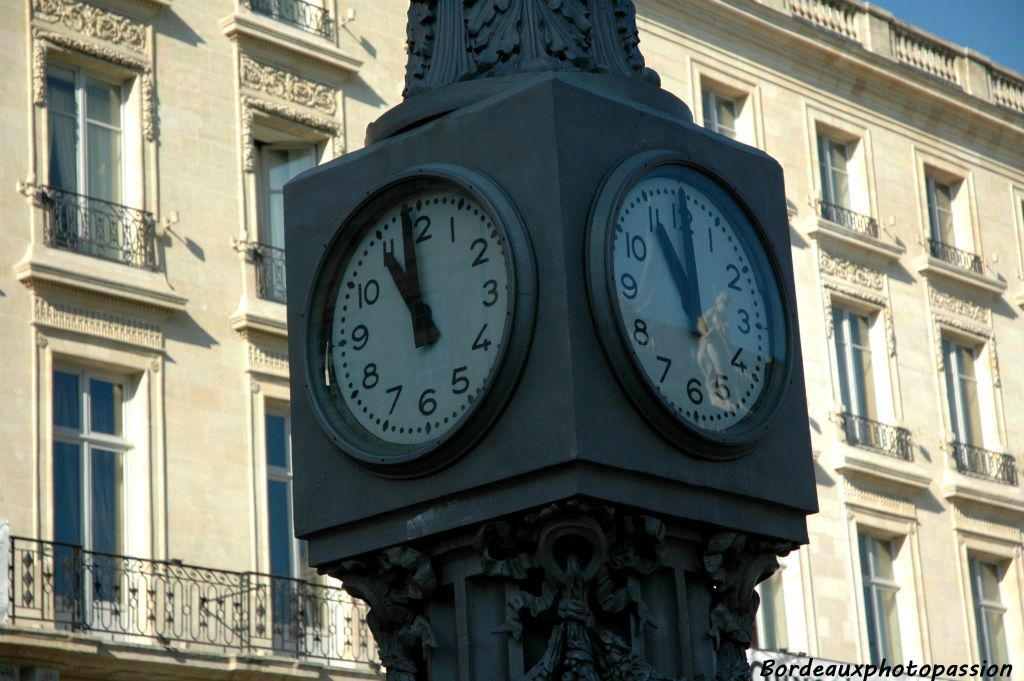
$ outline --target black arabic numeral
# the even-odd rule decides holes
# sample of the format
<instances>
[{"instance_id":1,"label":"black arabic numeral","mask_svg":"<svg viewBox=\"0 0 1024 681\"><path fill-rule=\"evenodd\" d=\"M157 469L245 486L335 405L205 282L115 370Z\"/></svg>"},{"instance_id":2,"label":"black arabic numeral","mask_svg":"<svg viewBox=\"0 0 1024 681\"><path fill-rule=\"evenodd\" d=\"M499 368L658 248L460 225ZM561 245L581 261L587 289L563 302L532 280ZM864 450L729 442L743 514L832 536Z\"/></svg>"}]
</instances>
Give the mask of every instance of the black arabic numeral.
<instances>
[{"instance_id":1,"label":"black arabic numeral","mask_svg":"<svg viewBox=\"0 0 1024 681\"><path fill-rule=\"evenodd\" d=\"M478 238L471 243L470 250L473 251L479 244L480 251L476 256L472 264L473 267L481 265L489 261L489 258L484 257L488 244L486 240L482 238Z\"/></svg>"},{"instance_id":2,"label":"black arabic numeral","mask_svg":"<svg viewBox=\"0 0 1024 681\"><path fill-rule=\"evenodd\" d=\"M697 405L701 404L704 400L703 392L701 391L702 383L696 378L691 378L687 383L687 393L688 397L693 404Z\"/></svg>"},{"instance_id":3,"label":"black arabic numeral","mask_svg":"<svg viewBox=\"0 0 1024 681\"><path fill-rule=\"evenodd\" d=\"M366 282L358 285L358 305L361 310L364 306L364 302L367 307L376 303L379 298L380 291L378 282L374 279L371 279Z\"/></svg>"},{"instance_id":4,"label":"black arabic numeral","mask_svg":"<svg viewBox=\"0 0 1024 681\"><path fill-rule=\"evenodd\" d=\"M636 319L634 323L633 338L639 345L644 346L648 345L650 338L646 323L641 319Z\"/></svg>"},{"instance_id":5,"label":"black arabic numeral","mask_svg":"<svg viewBox=\"0 0 1024 681\"><path fill-rule=\"evenodd\" d=\"M452 386L452 392L457 395L465 393L469 388L470 383L467 377L459 374L467 371L468 370L466 366L462 366L454 369L452 374L452 378L451 382Z\"/></svg>"},{"instance_id":6,"label":"black arabic numeral","mask_svg":"<svg viewBox=\"0 0 1024 681\"><path fill-rule=\"evenodd\" d=\"M390 388L385 391L389 394L395 393L393 402L391 406L389 411L389 415L393 414L402 391L403 387L402 385L398 385Z\"/></svg>"},{"instance_id":7,"label":"black arabic numeral","mask_svg":"<svg viewBox=\"0 0 1024 681\"><path fill-rule=\"evenodd\" d=\"M714 386L715 388L715 395L722 400L727 400L731 397L731 393L727 385L727 375L721 374L717 374Z\"/></svg>"},{"instance_id":8,"label":"black arabic numeral","mask_svg":"<svg viewBox=\"0 0 1024 681\"><path fill-rule=\"evenodd\" d=\"M483 301L484 306L488 307L492 306L497 302L499 297L498 292L498 285L496 280L491 279L484 282L483 287L486 291L489 297Z\"/></svg>"},{"instance_id":9,"label":"black arabic numeral","mask_svg":"<svg viewBox=\"0 0 1024 681\"><path fill-rule=\"evenodd\" d=\"M656 356L656 359L664 363L665 367L659 380L659 384L664 382L669 372L672 362L671 358L660 356Z\"/></svg>"},{"instance_id":10,"label":"black arabic numeral","mask_svg":"<svg viewBox=\"0 0 1024 681\"><path fill-rule=\"evenodd\" d=\"M733 279L729 282L728 287L734 290L739 291L743 290L737 285L740 279L740 271L738 267L734 264L730 264L726 266L726 271L732 271L734 275Z\"/></svg>"},{"instance_id":11,"label":"black arabic numeral","mask_svg":"<svg viewBox=\"0 0 1024 681\"><path fill-rule=\"evenodd\" d=\"M742 318L740 328L741 333L746 334L750 333L751 327L749 321L749 314L746 310L741 308L737 311Z\"/></svg>"},{"instance_id":12,"label":"black arabic numeral","mask_svg":"<svg viewBox=\"0 0 1024 681\"><path fill-rule=\"evenodd\" d=\"M432 397L437 391L433 389L427 389L422 394L419 400L419 411L425 416L431 415L437 409L437 401Z\"/></svg>"},{"instance_id":13,"label":"black arabic numeral","mask_svg":"<svg viewBox=\"0 0 1024 681\"><path fill-rule=\"evenodd\" d=\"M415 243L420 243L432 238L432 235L428 234L431 224L430 218L425 215L417 218L414 223L414 229L420 229L419 233L415 240Z\"/></svg>"},{"instance_id":14,"label":"black arabic numeral","mask_svg":"<svg viewBox=\"0 0 1024 681\"><path fill-rule=\"evenodd\" d=\"M353 347L354 350L362 350L368 342L369 338L369 333L367 327L361 324L354 328L352 333Z\"/></svg>"},{"instance_id":15,"label":"black arabic numeral","mask_svg":"<svg viewBox=\"0 0 1024 681\"><path fill-rule=\"evenodd\" d=\"M626 252L627 258L632 258L638 261L642 261L646 259L647 249L645 240L640 235L632 235L626 231L625 235L626 239Z\"/></svg>"},{"instance_id":16,"label":"black arabic numeral","mask_svg":"<svg viewBox=\"0 0 1024 681\"><path fill-rule=\"evenodd\" d=\"M743 361L738 361L740 356L742 352L742 347L736 351L731 361L731 366L738 368L741 372L746 373L747 369L747 365Z\"/></svg>"},{"instance_id":17,"label":"black arabic numeral","mask_svg":"<svg viewBox=\"0 0 1024 681\"><path fill-rule=\"evenodd\" d=\"M486 322L481 329L473 343L472 348L474 350L482 349L487 352L492 342L483 338L487 328Z\"/></svg>"},{"instance_id":18,"label":"black arabic numeral","mask_svg":"<svg viewBox=\"0 0 1024 681\"><path fill-rule=\"evenodd\" d=\"M634 277L627 273L625 273L620 277L620 281L623 288L623 294L626 298L631 300L637 298L638 290L637 283Z\"/></svg>"},{"instance_id":19,"label":"black arabic numeral","mask_svg":"<svg viewBox=\"0 0 1024 681\"><path fill-rule=\"evenodd\" d=\"M380 376L377 372L377 367L375 363L369 363L364 368L364 375L362 384L365 389L372 389L378 384Z\"/></svg>"}]
</instances>

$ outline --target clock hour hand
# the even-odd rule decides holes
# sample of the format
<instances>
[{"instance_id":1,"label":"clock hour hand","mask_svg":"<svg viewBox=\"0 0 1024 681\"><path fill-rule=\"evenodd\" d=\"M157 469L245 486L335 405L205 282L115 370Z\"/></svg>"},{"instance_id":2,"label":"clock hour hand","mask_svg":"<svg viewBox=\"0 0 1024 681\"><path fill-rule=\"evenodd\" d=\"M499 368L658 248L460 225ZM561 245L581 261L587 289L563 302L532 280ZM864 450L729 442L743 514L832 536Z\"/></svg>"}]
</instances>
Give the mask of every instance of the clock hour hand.
<instances>
[{"instance_id":1,"label":"clock hour hand","mask_svg":"<svg viewBox=\"0 0 1024 681\"><path fill-rule=\"evenodd\" d=\"M681 299L691 332L698 335L696 315L691 307L690 286L686 273L673 246L670 238L663 224L658 219L655 228L657 239L666 259L671 275Z\"/></svg>"},{"instance_id":2,"label":"clock hour hand","mask_svg":"<svg viewBox=\"0 0 1024 681\"><path fill-rule=\"evenodd\" d=\"M409 311L413 326L415 347L433 344L441 334L433 322L430 308L422 300L412 223L409 205L403 205L401 210L403 247L405 259L405 269L399 264L392 250L385 245L384 250L384 263Z\"/></svg>"}]
</instances>

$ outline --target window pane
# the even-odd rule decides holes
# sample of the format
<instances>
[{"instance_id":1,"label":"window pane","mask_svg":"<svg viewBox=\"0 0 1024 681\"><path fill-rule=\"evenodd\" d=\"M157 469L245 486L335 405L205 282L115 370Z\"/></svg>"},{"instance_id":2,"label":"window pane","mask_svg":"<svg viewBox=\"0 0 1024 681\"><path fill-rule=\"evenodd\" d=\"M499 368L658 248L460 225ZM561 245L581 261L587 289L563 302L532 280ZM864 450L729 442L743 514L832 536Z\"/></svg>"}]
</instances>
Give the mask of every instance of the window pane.
<instances>
[{"instance_id":1,"label":"window pane","mask_svg":"<svg viewBox=\"0 0 1024 681\"><path fill-rule=\"evenodd\" d=\"M122 435L122 389L121 385L95 379L90 379L89 384L91 419L90 427L92 432L118 435Z\"/></svg>"},{"instance_id":2,"label":"window pane","mask_svg":"<svg viewBox=\"0 0 1024 681\"><path fill-rule=\"evenodd\" d=\"M53 374L53 412L54 425L77 429L81 429L79 379L77 375L56 371Z\"/></svg>"},{"instance_id":3,"label":"window pane","mask_svg":"<svg viewBox=\"0 0 1024 681\"><path fill-rule=\"evenodd\" d=\"M1009 663L1006 642L1006 636L1003 621L1003 613L987 608L985 612L986 626L989 640L987 653L989 662L997 664L1005 664Z\"/></svg>"},{"instance_id":4,"label":"window pane","mask_svg":"<svg viewBox=\"0 0 1024 681\"><path fill-rule=\"evenodd\" d=\"M856 382L857 392L856 415L877 421L877 407L876 403L872 361L870 350L866 350L862 348L854 348L851 354L853 365L853 377Z\"/></svg>"},{"instance_id":5,"label":"window pane","mask_svg":"<svg viewBox=\"0 0 1024 681\"><path fill-rule=\"evenodd\" d=\"M867 624L867 628L869 649L869 654L871 662L876 665L880 663L880 649L881 645L880 634L877 621L872 587L865 584L864 591L865 616Z\"/></svg>"},{"instance_id":6,"label":"window pane","mask_svg":"<svg viewBox=\"0 0 1024 681\"><path fill-rule=\"evenodd\" d=\"M727 128L731 131L735 131L736 123L736 106L734 101L720 97L716 97L718 120L719 126Z\"/></svg>"},{"instance_id":7,"label":"window pane","mask_svg":"<svg viewBox=\"0 0 1024 681\"><path fill-rule=\"evenodd\" d=\"M88 79L86 85L87 116L89 120L101 122L119 128L121 127L120 108L121 90L119 86Z\"/></svg>"},{"instance_id":8,"label":"window pane","mask_svg":"<svg viewBox=\"0 0 1024 681\"><path fill-rule=\"evenodd\" d=\"M82 482L81 458L79 445L59 442L53 442L53 541L82 545L82 505L81 500Z\"/></svg>"},{"instance_id":9,"label":"window pane","mask_svg":"<svg viewBox=\"0 0 1024 681\"><path fill-rule=\"evenodd\" d=\"M897 613L896 592L879 588L880 622L883 628L883 655L890 665L902 662L901 651L901 643Z\"/></svg>"},{"instance_id":10,"label":"window pane","mask_svg":"<svg viewBox=\"0 0 1024 681\"><path fill-rule=\"evenodd\" d=\"M47 103L49 127L49 182L51 186L69 191L77 192L79 188L77 161L78 132L77 125L77 105L75 91L75 76L73 71L51 68L47 72Z\"/></svg>"},{"instance_id":11,"label":"window pane","mask_svg":"<svg viewBox=\"0 0 1024 681\"><path fill-rule=\"evenodd\" d=\"M894 580L893 564L894 554L894 547L892 542L887 540L872 539L875 560L874 567L876 576L889 580Z\"/></svg>"},{"instance_id":12,"label":"window pane","mask_svg":"<svg viewBox=\"0 0 1024 681\"><path fill-rule=\"evenodd\" d=\"M271 574L282 576L292 576L292 548L293 542L288 494L289 483L271 480L268 483L268 515L270 570Z\"/></svg>"},{"instance_id":13,"label":"window pane","mask_svg":"<svg viewBox=\"0 0 1024 681\"><path fill-rule=\"evenodd\" d=\"M762 583L761 588L764 629L762 644L764 648L776 650L788 648L785 608L782 585L782 577L781 572L777 572L772 577Z\"/></svg>"},{"instance_id":14,"label":"window pane","mask_svg":"<svg viewBox=\"0 0 1024 681\"><path fill-rule=\"evenodd\" d=\"M711 98L711 93L707 90L702 89L701 93L704 127L710 129L714 129L715 122Z\"/></svg>"},{"instance_id":15,"label":"window pane","mask_svg":"<svg viewBox=\"0 0 1024 681\"><path fill-rule=\"evenodd\" d=\"M982 598L991 603L1001 603L1001 599L999 587L999 582L998 567L994 564L978 562L979 571Z\"/></svg>"},{"instance_id":16,"label":"window pane","mask_svg":"<svg viewBox=\"0 0 1024 681\"><path fill-rule=\"evenodd\" d=\"M288 441L288 436L285 417L267 413L266 420L266 436L267 466L290 469L287 455Z\"/></svg>"},{"instance_id":17,"label":"window pane","mask_svg":"<svg viewBox=\"0 0 1024 681\"><path fill-rule=\"evenodd\" d=\"M121 505L122 475L120 453L97 449L92 449L91 454L91 515L90 520L91 550L104 553L121 554L121 543L122 509Z\"/></svg>"},{"instance_id":18,"label":"window pane","mask_svg":"<svg viewBox=\"0 0 1024 681\"><path fill-rule=\"evenodd\" d=\"M121 166L120 133L101 126L90 124L87 129L88 159L87 177L89 197L117 203L121 203Z\"/></svg>"}]
</instances>

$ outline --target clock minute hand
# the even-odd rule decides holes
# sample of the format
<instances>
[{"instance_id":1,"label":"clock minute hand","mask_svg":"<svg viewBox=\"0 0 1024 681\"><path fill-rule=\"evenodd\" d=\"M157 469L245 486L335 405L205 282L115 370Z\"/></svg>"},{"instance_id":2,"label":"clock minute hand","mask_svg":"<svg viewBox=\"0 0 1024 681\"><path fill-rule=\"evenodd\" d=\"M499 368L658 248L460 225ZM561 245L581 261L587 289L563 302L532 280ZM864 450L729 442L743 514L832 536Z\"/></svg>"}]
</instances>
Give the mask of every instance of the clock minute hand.
<instances>
[{"instance_id":1,"label":"clock minute hand","mask_svg":"<svg viewBox=\"0 0 1024 681\"><path fill-rule=\"evenodd\" d=\"M697 326L696 317L691 307L691 299L689 293L690 285L685 271L674 248L670 238L664 226L659 220L656 225L656 235L667 262L671 275L681 299L691 332L697 333Z\"/></svg>"},{"instance_id":2,"label":"clock minute hand","mask_svg":"<svg viewBox=\"0 0 1024 681\"><path fill-rule=\"evenodd\" d=\"M384 263L409 311L413 325L415 346L420 347L436 342L440 333L433 321L430 309L422 299L409 205L403 205L401 211L402 220L403 248L405 259L405 268L403 269L395 257L392 249L384 248Z\"/></svg>"},{"instance_id":3,"label":"clock minute hand","mask_svg":"<svg viewBox=\"0 0 1024 681\"><path fill-rule=\"evenodd\" d=\"M707 327L706 322L703 318L703 312L701 308L700 291L700 281L696 269L693 227L693 217L686 205L686 195L680 188L679 197L679 215L682 223L681 227L684 235L689 231L690 237L688 247L686 251L687 271L692 280L689 290L689 307L692 313L691 317L693 326L692 330L700 335L705 335ZM702 326L705 331L700 331Z\"/></svg>"}]
</instances>

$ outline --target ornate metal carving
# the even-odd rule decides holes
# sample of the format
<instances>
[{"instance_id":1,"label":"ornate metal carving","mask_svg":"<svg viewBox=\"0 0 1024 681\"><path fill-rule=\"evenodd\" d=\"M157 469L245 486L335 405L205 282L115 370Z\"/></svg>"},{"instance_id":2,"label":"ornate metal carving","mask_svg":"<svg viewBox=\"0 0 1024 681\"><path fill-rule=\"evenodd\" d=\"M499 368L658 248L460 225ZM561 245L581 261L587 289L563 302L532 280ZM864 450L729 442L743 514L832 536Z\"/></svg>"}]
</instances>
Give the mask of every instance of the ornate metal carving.
<instances>
[{"instance_id":1,"label":"ornate metal carving","mask_svg":"<svg viewBox=\"0 0 1024 681\"><path fill-rule=\"evenodd\" d=\"M345 590L368 603L370 607L367 623L377 643L380 659L387 670L386 681L416 681L419 677L420 659L426 659L436 644L432 628L423 613L424 605L436 588L436 579L429 557L409 547L394 547L380 552L372 564L360 561L345 561L339 570L331 571L332 576L342 579Z\"/></svg>"},{"instance_id":2,"label":"ornate metal carving","mask_svg":"<svg viewBox=\"0 0 1024 681\"><path fill-rule=\"evenodd\" d=\"M408 15L408 55L405 96L411 96L450 83L484 77L543 71L580 71L629 76L658 84L659 78L654 71L645 67L639 44L633 0L464 0L460 3L434 0L412 0Z\"/></svg>"},{"instance_id":3,"label":"ornate metal carving","mask_svg":"<svg viewBox=\"0 0 1024 681\"><path fill-rule=\"evenodd\" d=\"M739 533L725 532L714 535L709 541L703 557L704 566L713 583L710 634L718 650L716 681L749 681L751 674L745 651L751 645L755 614L760 601L753 588L760 582L770 577L779 567L777 557L785 555L797 547L791 543L755 539Z\"/></svg>"},{"instance_id":4,"label":"ornate metal carving","mask_svg":"<svg viewBox=\"0 0 1024 681\"><path fill-rule=\"evenodd\" d=\"M519 583L522 588L507 601L505 623L494 631L521 640L524 628L545 619L552 624L544 656L525 675L525 681L598 681L605 678L626 681L683 681L659 673L633 651L631 643L601 623L617 618L637 635L649 621L638 578L659 569L665 548L663 523L651 517L636 515L618 516L611 506L592 507L580 501L552 505L515 521L499 521L482 527L475 542L485 574ZM528 585L537 574L543 574L543 583Z\"/></svg>"}]
</instances>

